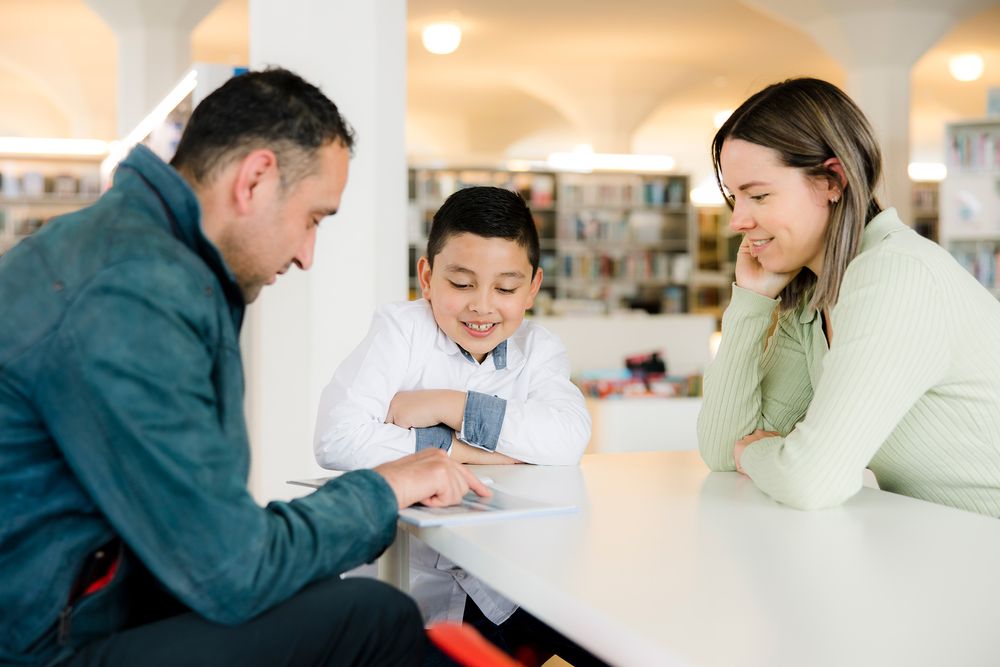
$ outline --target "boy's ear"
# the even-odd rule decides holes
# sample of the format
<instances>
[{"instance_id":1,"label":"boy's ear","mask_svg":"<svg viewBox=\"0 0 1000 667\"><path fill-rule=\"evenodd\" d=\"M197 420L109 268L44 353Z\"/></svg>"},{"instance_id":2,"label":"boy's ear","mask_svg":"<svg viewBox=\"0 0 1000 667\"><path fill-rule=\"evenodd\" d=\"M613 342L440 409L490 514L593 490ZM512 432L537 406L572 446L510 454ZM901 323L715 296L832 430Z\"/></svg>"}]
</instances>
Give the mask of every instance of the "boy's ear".
<instances>
[{"instance_id":1,"label":"boy's ear","mask_svg":"<svg viewBox=\"0 0 1000 667\"><path fill-rule=\"evenodd\" d=\"M543 271L541 267L538 267L531 282L529 297L526 309L533 307L535 299L541 287L543 276Z\"/></svg>"},{"instance_id":2,"label":"boy's ear","mask_svg":"<svg viewBox=\"0 0 1000 667\"><path fill-rule=\"evenodd\" d=\"M432 271L430 263L426 256L422 256L418 261L417 266L417 275L423 298L430 301L430 287Z\"/></svg>"}]
</instances>

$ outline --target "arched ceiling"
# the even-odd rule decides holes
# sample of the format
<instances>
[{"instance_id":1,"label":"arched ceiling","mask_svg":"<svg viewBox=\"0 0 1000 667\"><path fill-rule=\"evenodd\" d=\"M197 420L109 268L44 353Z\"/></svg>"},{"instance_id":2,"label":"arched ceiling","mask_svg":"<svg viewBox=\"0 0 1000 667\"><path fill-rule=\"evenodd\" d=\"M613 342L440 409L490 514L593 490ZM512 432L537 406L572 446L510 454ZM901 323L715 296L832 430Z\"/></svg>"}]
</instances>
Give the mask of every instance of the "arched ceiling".
<instances>
[{"instance_id":1,"label":"arched ceiling","mask_svg":"<svg viewBox=\"0 0 1000 667\"><path fill-rule=\"evenodd\" d=\"M587 140L599 150L673 152L682 160L697 160L713 131L710 114L731 107L765 84L789 76L813 74L843 84L843 67L803 33L736 0L619 0L613 4L570 0L408 0L408 141L414 157L438 157L454 161L498 161L507 157L537 158L549 151ZM114 138L116 45L113 32L80 0L4 0L0 5L0 85L6 101L0 115L0 132ZM912 70L912 143L914 156L940 160L944 121L985 115L987 89L1000 86L1000 2L956 25L919 60ZM248 0L223 0L192 34L192 60L236 63L247 62ZM466 30L460 49L450 57L427 54L420 45L419 31L428 21L457 19ZM947 73L947 59L956 52L976 50L986 59L986 74L978 83L957 83Z\"/></svg>"}]
</instances>

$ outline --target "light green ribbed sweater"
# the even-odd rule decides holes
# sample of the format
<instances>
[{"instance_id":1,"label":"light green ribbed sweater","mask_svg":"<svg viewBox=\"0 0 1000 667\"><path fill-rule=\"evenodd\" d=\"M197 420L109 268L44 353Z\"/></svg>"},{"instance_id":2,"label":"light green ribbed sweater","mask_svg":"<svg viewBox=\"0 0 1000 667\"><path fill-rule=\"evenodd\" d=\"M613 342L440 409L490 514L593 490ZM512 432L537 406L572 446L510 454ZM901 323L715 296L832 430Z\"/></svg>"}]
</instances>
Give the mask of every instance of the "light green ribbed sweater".
<instances>
[{"instance_id":1,"label":"light green ribbed sweater","mask_svg":"<svg viewBox=\"0 0 1000 667\"><path fill-rule=\"evenodd\" d=\"M720 348L704 379L704 403L697 423L701 455L712 470L734 470L733 443L758 428L785 435L758 440L746 449L740 463L759 488L777 500L803 510L840 504L861 489L863 468L870 467L882 489L1000 518L1000 303L939 246L925 239L900 222L894 209L888 209L870 221L863 235L862 250L845 272L838 303L831 311L832 346L828 348L819 317L803 306L781 315L773 337L765 341L778 302L734 285L732 302L724 314Z\"/></svg>"}]
</instances>

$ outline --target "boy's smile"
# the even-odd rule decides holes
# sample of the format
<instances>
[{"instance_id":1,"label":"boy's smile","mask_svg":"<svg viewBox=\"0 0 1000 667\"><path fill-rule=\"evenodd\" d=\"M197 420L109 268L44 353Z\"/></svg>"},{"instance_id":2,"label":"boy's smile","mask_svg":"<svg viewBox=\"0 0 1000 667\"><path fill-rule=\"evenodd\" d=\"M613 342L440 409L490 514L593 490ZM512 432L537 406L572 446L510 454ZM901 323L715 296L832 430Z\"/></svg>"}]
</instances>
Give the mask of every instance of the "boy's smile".
<instances>
[{"instance_id":1,"label":"boy's smile","mask_svg":"<svg viewBox=\"0 0 1000 667\"><path fill-rule=\"evenodd\" d=\"M479 337L488 337L497 323L493 322L465 322L463 323L469 330L468 334Z\"/></svg>"},{"instance_id":2,"label":"boy's smile","mask_svg":"<svg viewBox=\"0 0 1000 667\"><path fill-rule=\"evenodd\" d=\"M541 268L533 276L527 250L513 241L502 238L488 238L469 233L460 233L448 239L439 253L433 259L433 268L426 257L419 259L418 274L424 298L429 302L438 327L456 343L480 362L499 344L511 336L521 324L526 310L532 306L542 280Z\"/></svg>"}]
</instances>

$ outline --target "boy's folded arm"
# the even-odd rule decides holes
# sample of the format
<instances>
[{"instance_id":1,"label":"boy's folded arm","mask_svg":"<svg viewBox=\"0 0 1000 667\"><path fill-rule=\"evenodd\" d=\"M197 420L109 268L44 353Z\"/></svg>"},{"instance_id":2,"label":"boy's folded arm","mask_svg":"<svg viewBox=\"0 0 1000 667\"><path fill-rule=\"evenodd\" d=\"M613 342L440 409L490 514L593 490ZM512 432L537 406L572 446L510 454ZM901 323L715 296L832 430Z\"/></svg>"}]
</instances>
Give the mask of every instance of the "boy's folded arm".
<instances>
[{"instance_id":1,"label":"boy's folded arm","mask_svg":"<svg viewBox=\"0 0 1000 667\"><path fill-rule=\"evenodd\" d=\"M511 400L507 402L507 408L496 451L526 463L545 465L577 465L591 437L591 418L582 395L577 387L565 378L553 377L525 400Z\"/></svg>"},{"instance_id":2,"label":"boy's folded arm","mask_svg":"<svg viewBox=\"0 0 1000 667\"><path fill-rule=\"evenodd\" d=\"M544 369L533 384L525 400L505 399L472 391L468 393L460 440L480 449L498 453L520 462L550 465L574 465L578 462L589 441L591 433L591 420L581 392L568 378L552 370Z\"/></svg>"},{"instance_id":3,"label":"boy's folded arm","mask_svg":"<svg viewBox=\"0 0 1000 667\"><path fill-rule=\"evenodd\" d=\"M487 465L508 464L522 463L520 461L495 451L491 451L470 445L457 439L457 435L455 435L451 446L450 455L452 459L459 463Z\"/></svg>"},{"instance_id":4,"label":"boy's folded arm","mask_svg":"<svg viewBox=\"0 0 1000 667\"><path fill-rule=\"evenodd\" d=\"M326 420L322 414L319 422L329 424L324 430L317 429L314 444L314 451L318 464L325 468L339 470L350 470L373 467L419 451L418 429L406 429L390 424L386 424L351 411L341 405L326 414Z\"/></svg>"},{"instance_id":5,"label":"boy's folded arm","mask_svg":"<svg viewBox=\"0 0 1000 667\"><path fill-rule=\"evenodd\" d=\"M412 430L384 423L391 400L403 382L408 368L408 337L386 307L376 310L367 336L338 367L331 381L322 391L314 439L314 450L317 461L322 467L344 470L372 467L416 452L416 433Z\"/></svg>"},{"instance_id":6,"label":"boy's folded arm","mask_svg":"<svg viewBox=\"0 0 1000 667\"><path fill-rule=\"evenodd\" d=\"M574 465L578 463L591 437L591 419L583 396L579 389L570 379L570 363L564 346L556 337L544 332L536 338L530 362L532 372L526 398L506 400L494 451L523 462L544 465ZM471 391L467 404L476 404ZM467 429L469 416L467 410L465 427Z\"/></svg>"}]
</instances>

